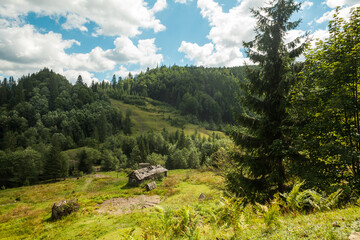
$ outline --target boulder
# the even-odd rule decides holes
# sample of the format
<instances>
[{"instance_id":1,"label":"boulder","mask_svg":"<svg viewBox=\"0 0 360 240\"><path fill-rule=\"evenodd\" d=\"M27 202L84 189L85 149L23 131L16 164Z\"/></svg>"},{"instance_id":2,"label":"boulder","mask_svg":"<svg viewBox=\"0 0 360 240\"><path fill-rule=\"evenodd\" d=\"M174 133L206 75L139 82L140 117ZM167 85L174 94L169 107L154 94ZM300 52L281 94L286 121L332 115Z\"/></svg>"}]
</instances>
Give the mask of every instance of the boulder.
<instances>
[{"instance_id":1,"label":"boulder","mask_svg":"<svg viewBox=\"0 0 360 240\"><path fill-rule=\"evenodd\" d=\"M70 200L64 200L60 202L54 203L53 207L52 208L52 219L56 220L64 216L68 215L73 212L78 210L79 208L78 200L76 199L72 199Z\"/></svg>"}]
</instances>

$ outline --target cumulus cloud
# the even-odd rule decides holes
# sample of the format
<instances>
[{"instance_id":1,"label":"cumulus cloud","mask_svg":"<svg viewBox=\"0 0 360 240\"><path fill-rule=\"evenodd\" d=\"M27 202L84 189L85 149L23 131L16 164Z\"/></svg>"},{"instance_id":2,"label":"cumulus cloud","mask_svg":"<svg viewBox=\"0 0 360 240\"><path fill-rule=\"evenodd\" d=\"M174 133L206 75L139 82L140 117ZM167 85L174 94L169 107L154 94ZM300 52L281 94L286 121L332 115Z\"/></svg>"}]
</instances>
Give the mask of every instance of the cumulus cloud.
<instances>
[{"instance_id":1,"label":"cumulus cloud","mask_svg":"<svg viewBox=\"0 0 360 240\"><path fill-rule=\"evenodd\" d=\"M124 66L120 66L118 70L114 73L117 76L121 76L119 77L125 78L129 76L129 73L131 73L133 77L134 76L138 74L142 71L144 71L139 69L135 70L129 70Z\"/></svg>"},{"instance_id":2,"label":"cumulus cloud","mask_svg":"<svg viewBox=\"0 0 360 240\"><path fill-rule=\"evenodd\" d=\"M340 12L339 16L342 18L347 19L350 17L350 9L355 7L360 7L360 1L360 0L356 1L359 2L358 4L348 6L341 9ZM325 13L319 18L315 20L317 24L318 22L319 24L330 20L334 18L333 17L336 11L335 9L332 10ZM350 2L349 0L348 2ZM353 2L355 2L354 0Z\"/></svg>"},{"instance_id":3,"label":"cumulus cloud","mask_svg":"<svg viewBox=\"0 0 360 240\"><path fill-rule=\"evenodd\" d=\"M326 1L322 3L326 4L329 8L335 8L339 6L345 6L343 5L349 6L357 4L359 4L360 2L359 0L326 0Z\"/></svg>"},{"instance_id":4,"label":"cumulus cloud","mask_svg":"<svg viewBox=\"0 0 360 240\"><path fill-rule=\"evenodd\" d=\"M12 23L4 21L0 26L0 74L18 77L23 74L35 72L40 68L47 67L57 72L62 73L71 80L76 79L79 74L83 75L84 81L88 83L92 80L96 80L91 72L101 72L113 70L116 65L128 63L137 64L143 69L147 67L153 67L161 63L163 56L157 53L158 49L155 44L155 39L147 39L139 40L136 47L128 37L118 37L114 42L115 48L106 50L96 47L87 53L75 53L69 54L65 52L75 44L81 44L75 40L64 40L61 34L50 32L45 34L41 33L31 25L17 26L13 26L9 27Z\"/></svg>"},{"instance_id":5,"label":"cumulus cloud","mask_svg":"<svg viewBox=\"0 0 360 240\"><path fill-rule=\"evenodd\" d=\"M208 19L211 29L207 37L211 42L202 46L184 41L181 44L181 45L177 51L185 53L185 57L194 61L197 65L212 66L232 66L243 65L244 61L247 61L240 50L242 46L243 41L249 41L255 37L254 28L256 21L249 10L251 8L255 8L262 7L267 5L266 1L258 0L247 0L239 1L238 5L232 8L228 12L224 12L221 6L213 0L198 0L197 5L203 18Z\"/></svg>"},{"instance_id":6,"label":"cumulus cloud","mask_svg":"<svg viewBox=\"0 0 360 240\"><path fill-rule=\"evenodd\" d=\"M224 66L228 67L235 66L243 65L243 63L249 61L243 57L243 55L238 47L226 47L218 46L214 47L214 44L210 43L200 46L195 43L191 43L183 41L177 51L185 53L187 58L195 62L196 65L203 66L213 67Z\"/></svg>"},{"instance_id":7,"label":"cumulus cloud","mask_svg":"<svg viewBox=\"0 0 360 240\"><path fill-rule=\"evenodd\" d=\"M88 71L67 70L64 71L61 69L56 72L66 77L70 82L75 83L79 75L81 75L84 83L86 83L89 87L92 82L92 81L96 82L100 81L96 78L95 78L93 73L89 73Z\"/></svg>"},{"instance_id":8,"label":"cumulus cloud","mask_svg":"<svg viewBox=\"0 0 360 240\"><path fill-rule=\"evenodd\" d=\"M314 3L310 1L307 1L303 2L301 6L301 10L310 9L314 4Z\"/></svg>"},{"instance_id":9,"label":"cumulus cloud","mask_svg":"<svg viewBox=\"0 0 360 240\"><path fill-rule=\"evenodd\" d=\"M66 19L66 23L62 25L65 29L70 29L77 28L84 32L87 29L85 25L89 20L97 24L96 35L119 36L126 36L131 37L141 34L141 28L148 29L152 29L156 32L165 30L165 26L160 23L160 20L155 17L155 13L162 10L166 7L166 0L158 0L152 9L149 8L144 0L121 0L121 2L110 0L104 0L100 1L96 0L79 1L67 0L49 0L45 1L33 0L0 0L0 16L11 19L26 16L29 12L33 12L41 16L50 16L57 17L61 16Z\"/></svg>"},{"instance_id":10,"label":"cumulus cloud","mask_svg":"<svg viewBox=\"0 0 360 240\"><path fill-rule=\"evenodd\" d=\"M157 12L159 12L163 10L167 7L167 1L165 0L157 0L157 1L154 6L153 5L152 11L156 13Z\"/></svg>"},{"instance_id":11,"label":"cumulus cloud","mask_svg":"<svg viewBox=\"0 0 360 240\"><path fill-rule=\"evenodd\" d=\"M69 13L66 18L66 22L63 24L62 25L63 28L68 30L75 29L80 29L78 30L83 31L87 32L88 30L86 26L85 28L85 24L89 22L86 18L82 17L79 16L79 15L71 13Z\"/></svg>"},{"instance_id":12,"label":"cumulus cloud","mask_svg":"<svg viewBox=\"0 0 360 240\"><path fill-rule=\"evenodd\" d=\"M193 0L175 0L175 3L178 3L185 4L192 1Z\"/></svg>"},{"instance_id":13,"label":"cumulus cloud","mask_svg":"<svg viewBox=\"0 0 360 240\"><path fill-rule=\"evenodd\" d=\"M4 74L12 74L16 71L26 71L33 72L34 70L38 70L38 66L47 67L55 67L54 62L58 61L66 56L65 49L71 48L73 44L81 44L74 40L63 40L61 34L51 32L44 34L39 33L32 25L23 25L25 26L0 27L0 47L1 65L0 72Z\"/></svg>"},{"instance_id":14,"label":"cumulus cloud","mask_svg":"<svg viewBox=\"0 0 360 240\"><path fill-rule=\"evenodd\" d=\"M128 38L124 37L119 37L114 41L115 49L107 50L105 54L106 54L107 58L111 59L121 64L125 64L130 63L135 64L139 63L142 68L150 67L154 67L160 63L163 59L163 56L161 54L157 54L158 49L155 44L155 39L149 39L139 40L137 46L134 45L132 41Z\"/></svg>"}]
</instances>

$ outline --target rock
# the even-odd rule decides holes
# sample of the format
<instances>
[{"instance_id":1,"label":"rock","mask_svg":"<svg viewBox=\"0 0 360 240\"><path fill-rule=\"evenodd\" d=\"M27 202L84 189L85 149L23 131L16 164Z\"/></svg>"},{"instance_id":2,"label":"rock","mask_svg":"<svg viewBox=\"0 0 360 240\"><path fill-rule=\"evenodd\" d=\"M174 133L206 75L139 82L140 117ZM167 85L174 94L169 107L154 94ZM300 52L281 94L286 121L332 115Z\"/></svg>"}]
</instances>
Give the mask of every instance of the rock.
<instances>
[{"instance_id":1,"label":"rock","mask_svg":"<svg viewBox=\"0 0 360 240\"><path fill-rule=\"evenodd\" d=\"M65 200L54 204L52 208L52 219L58 219L64 216L68 215L73 212L78 210L79 208L78 200L76 199L72 199L70 200Z\"/></svg>"},{"instance_id":2,"label":"rock","mask_svg":"<svg viewBox=\"0 0 360 240\"><path fill-rule=\"evenodd\" d=\"M203 193L201 193L198 199L200 201L205 199L205 194Z\"/></svg>"},{"instance_id":3,"label":"rock","mask_svg":"<svg viewBox=\"0 0 360 240\"><path fill-rule=\"evenodd\" d=\"M360 240L360 233L358 232L354 232L352 233L351 233L350 237L349 235L349 240Z\"/></svg>"},{"instance_id":4,"label":"rock","mask_svg":"<svg viewBox=\"0 0 360 240\"><path fill-rule=\"evenodd\" d=\"M157 186L156 187L156 182L154 181L152 182L151 182L147 184L146 183L146 187L147 191L150 191L156 188Z\"/></svg>"}]
</instances>

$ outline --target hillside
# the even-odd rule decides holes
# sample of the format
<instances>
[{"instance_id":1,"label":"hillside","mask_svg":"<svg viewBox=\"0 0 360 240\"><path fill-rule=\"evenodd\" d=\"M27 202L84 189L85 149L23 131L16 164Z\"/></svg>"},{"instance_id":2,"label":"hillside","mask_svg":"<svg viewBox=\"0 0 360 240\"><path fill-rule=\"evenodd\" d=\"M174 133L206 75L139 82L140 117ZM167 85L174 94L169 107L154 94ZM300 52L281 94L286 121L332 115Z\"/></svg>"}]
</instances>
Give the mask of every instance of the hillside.
<instances>
[{"instance_id":1,"label":"hillside","mask_svg":"<svg viewBox=\"0 0 360 240\"><path fill-rule=\"evenodd\" d=\"M16 81L12 78L6 79L0 83L0 164L0 186L13 187L38 183L42 181L72 176L80 176L94 171L93 165L101 166L102 170L107 171L129 168L136 168L138 163L145 162L166 165L169 169L188 168L198 168L203 165L210 165L217 160L211 156L219 150L224 152L232 145L227 137L220 131L210 131L205 129L220 130L224 124L215 124L214 122L200 121L194 116L185 114L170 104L139 95L134 89L140 80L130 77L111 84L105 81L87 86L79 75L77 82L73 85L64 77L46 68L36 73L23 77ZM28 166L26 171L22 170L24 165Z\"/></svg>"},{"instance_id":2,"label":"hillside","mask_svg":"<svg viewBox=\"0 0 360 240\"><path fill-rule=\"evenodd\" d=\"M147 193L143 187L128 187L126 173L104 172L85 176L79 179L71 178L59 182L4 190L0 190L0 239L176 239L230 239L234 237L238 239L347 239L352 231L359 231L360 225L358 217L360 213L360 207L351 207L344 209L306 214L295 212L284 214L276 212L268 226L264 215L256 205L249 205L242 207L234 202L229 198L223 197L224 180L220 177L211 172L201 172L194 170L174 170L169 172L168 177L157 183L159 188ZM51 208L53 203L65 199L78 198L80 206L80 210L57 221L51 220ZM152 199L157 197L161 200L157 207L140 208L147 205L146 198ZM126 205L118 206L114 203L127 200L134 202L139 198L146 199L136 205ZM202 192L206 195L204 200L197 200Z\"/></svg>"},{"instance_id":3,"label":"hillside","mask_svg":"<svg viewBox=\"0 0 360 240\"><path fill-rule=\"evenodd\" d=\"M110 101L112 106L118 108L122 112L131 111L132 129L133 129L132 134L137 135L145 132L151 130L157 131L161 131L165 128L170 132L180 131L183 129L186 135L191 135L195 132L199 133L201 137L209 137L214 133L223 136L225 135L219 131L213 131L207 130L202 126L190 123L188 119L181 115L180 111L176 109L170 105L148 98L141 98L144 103L142 105L128 104L123 101L112 99Z\"/></svg>"}]
</instances>

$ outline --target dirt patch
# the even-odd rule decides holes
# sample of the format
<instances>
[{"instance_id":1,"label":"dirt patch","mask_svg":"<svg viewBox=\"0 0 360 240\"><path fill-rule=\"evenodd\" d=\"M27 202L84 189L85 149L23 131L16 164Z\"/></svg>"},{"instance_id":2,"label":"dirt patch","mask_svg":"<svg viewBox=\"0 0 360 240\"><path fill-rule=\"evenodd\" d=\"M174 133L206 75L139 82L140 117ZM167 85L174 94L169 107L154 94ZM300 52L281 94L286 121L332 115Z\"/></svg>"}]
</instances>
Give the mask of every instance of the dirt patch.
<instances>
[{"instance_id":1,"label":"dirt patch","mask_svg":"<svg viewBox=\"0 0 360 240\"><path fill-rule=\"evenodd\" d=\"M115 198L107 200L100 205L98 211L100 213L108 213L116 215L130 213L136 210L141 209L152 207L160 203L162 201L161 200L160 196L156 195L149 196L143 195L139 195L139 196L127 198Z\"/></svg>"},{"instance_id":2,"label":"dirt patch","mask_svg":"<svg viewBox=\"0 0 360 240\"><path fill-rule=\"evenodd\" d=\"M110 176L102 174L99 174L97 173L93 175L93 178L109 178Z\"/></svg>"}]
</instances>

